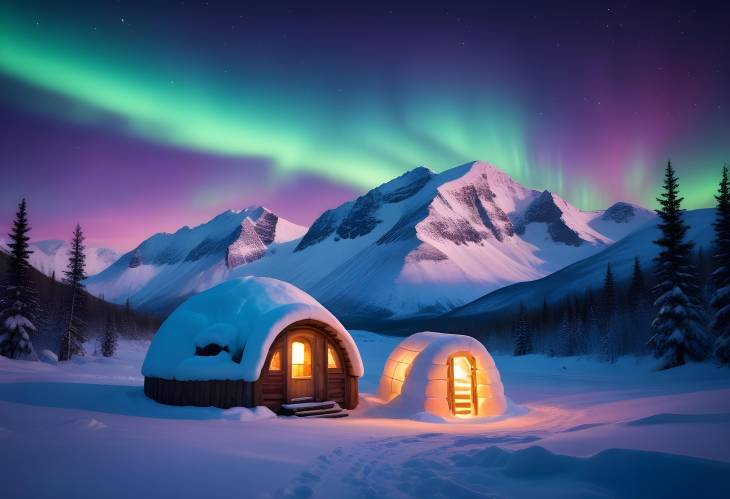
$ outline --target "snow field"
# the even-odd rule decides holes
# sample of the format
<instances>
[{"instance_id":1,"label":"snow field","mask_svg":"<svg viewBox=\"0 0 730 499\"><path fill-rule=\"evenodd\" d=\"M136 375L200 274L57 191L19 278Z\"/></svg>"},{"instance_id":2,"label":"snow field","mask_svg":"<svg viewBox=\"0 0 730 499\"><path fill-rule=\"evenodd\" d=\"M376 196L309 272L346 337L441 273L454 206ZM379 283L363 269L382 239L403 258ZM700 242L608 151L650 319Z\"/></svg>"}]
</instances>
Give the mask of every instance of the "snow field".
<instances>
[{"instance_id":1,"label":"snow field","mask_svg":"<svg viewBox=\"0 0 730 499\"><path fill-rule=\"evenodd\" d=\"M520 357L493 356L512 404L508 416L478 423L444 424L374 415L375 394L385 359L401 338L351 331L366 364L361 407L340 421L272 417L262 410L173 407L155 403L143 396L140 368L148 343L123 341L117 358L107 359L92 356L57 365L0 359L0 467L14 481L7 481L3 497L231 497L467 497L721 497L730 472L730 371L707 364L694 364L664 372L652 372L653 358L623 358L613 365L586 358L551 358L535 355Z\"/></svg>"}]
</instances>

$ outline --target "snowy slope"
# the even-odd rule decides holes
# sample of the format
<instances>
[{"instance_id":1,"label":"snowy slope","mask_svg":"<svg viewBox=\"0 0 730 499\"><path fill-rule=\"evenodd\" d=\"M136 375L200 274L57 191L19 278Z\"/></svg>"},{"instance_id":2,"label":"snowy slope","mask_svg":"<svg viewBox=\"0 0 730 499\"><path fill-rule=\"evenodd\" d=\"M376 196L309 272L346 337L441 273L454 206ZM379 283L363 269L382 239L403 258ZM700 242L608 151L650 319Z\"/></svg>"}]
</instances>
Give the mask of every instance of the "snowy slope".
<instances>
[{"instance_id":1,"label":"snowy slope","mask_svg":"<svg viewBox=\"0 0 730 499\"><path fill-rule=\"evenodd\" d=\"M44 240L32 242L30 246L33 252L30 258L31 265L43 273L49 276L55 272L58 279L62 276L68 265L70 245L66 242L62 240ZM86 247L86 271L88 275L93 275L102 271L115 262L119 257L119 253L112 249L99 247ZM1 244L3 250L7 250L5 240Z\"/></svg>"},{"instance_id":2,"label":"snowy slope","mask_svg":"<svg viewBox=\"0 0 730 499\"><path fill-rule=\"evenodd\" d=\"M266 269L266 260L238 272L271 272L302 286L341 317L436 314L464 303L486 292L514 282L538 278L598 251L645 223L654 215L639 208L621 224L606 219L612 231L610 236L593 226L605 212L581 212L554 194L527 189L493 166L476 161L436 175L425 168L417 168L353 201L325 213L315 222L297 247L291 259L279 258L275 269ZM300 261L296 268L306 267L309 271L291 274L287 270L286 260ZM322 275L321 261L329 270Z\"/></svg>"},{"instance_id":3,"label":"snowy slope","mask_svg":"<svg viewBox=\"0 0 730 499\"><path fill-rule=\"evenodd\" d=\"M614 275L619 280L629 280L633 268L634 258L638 256L645 270L649 270L652 260L657 255L657 247L652 243L660 236L656 224L649 224L601 252L536 281L519 283L500 289L459 308L449 313L448 317L467 317L516 310L520 303L537 307L541 307L545 298L550 303L558 302L573 292L582 292L589 287L599 288L605 277L607 264L611 264ZM695 242L698 247L709 247L714 236L712 225L714 218L714 209L701 209L685 212L685 219L690 227L687 237Z\"/></svg>"},{"instance_id":4,"label":"snowy slope","mask_svg":"<svg viewBox=\"0 0 730 499\"><path fill-rule=\"evenodd\" d=\"M654 215L630 204L594 212L582 212L554 194L526 188L492 165L476 161L436 174L421 166L352 200L322 214L305 233L295 231L276 248L257 244L258 219L252 216L239 232L238 245L229 240L230 223L216 219L196 229L182 229L175 234L154 236L103 274L89 281L89 289L118 301L130 296L133 304L152 310L168 311L188 295L234 276L256 275L280 278L303 288L345 321L350 317L436 315L474 299L490 291L515 282L536 279L601 250L647 222ZM204 253L199 259L185 256L203 237L200 233L222 224L227 228L211 239L222 251ZM225 259L221 257L223 248L228 248ZM141 265L131 264L135 257Z\"/></svg>"},{"instance_id":5,"label":"snowy slope","mask_svg":"<svg viewBox=\"0 0 730 499\"><path fill-rule=\"evenodd\" d=\"M150 301L175 302L180 298L208 288L225 280L232 269L264 257L268 253L273 253L284 247L293 245L306 232L306 228L286 221L263 207L252 207L239 211L226 211L208 222L194 228L184 227L172 234L164 233L156 234L120 258L110 267L103 272L87 279L87 289L94 294L104 294L107 299L121 303L128 298L135 305L142 305Z\"/></svg>"},{"instance_id":6,"label":"snowy slope","mask_svg":"<svg viewBox=\"0 0 730 499\"><path fill-rule=\"evenodd\" d=\"M76 498L275 498L511 498L717 498L726 497L730 471L730 376L710 363L691 364L657 373L654 358L622 357L614 365L584 357L494 356L509 398L513 401L513 414L486 422L445 424L380 414L375 392L386 358L400 339L362 331L351 331L366 364L366 376L360 380L361 405L346 418L335 420L277 417L265 408L176 407L157 403L144 396L140 368L148 343L122 340L113 359L92 354L56 365L0 358L0 468L4 473L3 498L71 497Z\"/></svg>"}]
</instances>

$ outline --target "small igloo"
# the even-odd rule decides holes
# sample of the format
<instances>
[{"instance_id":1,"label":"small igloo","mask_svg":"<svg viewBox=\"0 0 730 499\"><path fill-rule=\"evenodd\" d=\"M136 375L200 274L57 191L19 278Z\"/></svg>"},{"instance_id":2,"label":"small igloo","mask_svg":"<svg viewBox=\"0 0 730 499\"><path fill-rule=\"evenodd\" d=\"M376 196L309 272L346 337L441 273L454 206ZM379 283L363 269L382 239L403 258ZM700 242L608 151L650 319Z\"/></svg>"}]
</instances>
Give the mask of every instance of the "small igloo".
<instances>
[{"instance_id":1,"label":"small igloo","mask_svg":"<svg viewBox=\"0 0 730 499\"><path fill-rule=\"evenodd\" d=\"M225 408L236 406L266 406L275 411L293 404L310 405L324 401L332 401L347 409L356 407L358 400L358 380L363 374L363 365L357 346L348 332L335 317L311 296L289 283L265 277L246 277L228 281L193 296L180 305L164 322L153 338L142 368L145 395L159 402L174 405L214 406Z\"/></svg>"},{"instance_id":2,"label":"small igloo","mask_svg":"<svg viewBox=\"0 0 730 499\"><path fill-rule=\"evenodd\" d=\"M441 417L468 418L500 415L506 410L506 401L499 373L491 356L481 342L469 336L431 332L420 332L405 338L393 351L386 362L380 382L379 394L384 401L395 403L415 413L425 412Z\"/></svg>"}]
</instances>

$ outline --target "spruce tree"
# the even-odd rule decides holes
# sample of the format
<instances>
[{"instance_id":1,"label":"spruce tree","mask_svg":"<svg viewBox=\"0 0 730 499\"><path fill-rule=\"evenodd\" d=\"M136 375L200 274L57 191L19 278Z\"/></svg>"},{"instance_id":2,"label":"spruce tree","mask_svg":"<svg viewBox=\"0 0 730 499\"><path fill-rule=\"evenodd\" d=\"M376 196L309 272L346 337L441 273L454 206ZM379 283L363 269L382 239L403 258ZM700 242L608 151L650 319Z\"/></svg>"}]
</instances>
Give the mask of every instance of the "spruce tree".
<instances>
[{"instance_id":1,"label":"spruce tree","mask_svg":"<svg viewBox=\"0 0 730 499\"><path fill-rule=\"evenodd\" d=\"M526 308L521 304L519 309L518 318L515 334L515 339L514 356L521 356L532 352L533 348L532 344L532 340Z\"/></svg>"},{"instance_id":2,"label":"spruce tree","mask_svg":"<svg viewBox=\"0 0 730 499\"><path fill-rule=\"evenodd\" d=\"M557 352L559 356L569 356L573 355L573 325L571 321L569 309L563 312L560 324L558 336L558 345Z\"/></svg>"},{"instance_id":3,"label":"spruce tree","mask_svg":"<svg viewBox=\"0 0 730 499\"><path fill-rule=\"evenodd\" d=\"M600 352L604 359L610 362L614 362L617 354L617 331L618 323L617 319L615 282L610 262L607 266L602 293L602 316L603 322L601 326L600 348Z\"/></svg>"},{"instance_id":4,"label":"spruce tree","mask_svg":"<svg viewBox=\"0 0 730 499\"><path fill-rule=\"evenodd\" d=\"M715 197L717 201L716 218L714 224L715 236L714 245L715 249L714 260L717 266L712 274L713 295L710 302L713 312L712 330L716 336L714 354L719 361L726 364L730 363L730 188L727 164L723 168L721 180L719 186L718 193Z\"/></svg>"},{"instance_id":5,"label":"spruce tree","mask_svg":"<svg viewBox=\"0 0 730 499\"><path fill-rule=\"evenodd\" d=\"M29 258L32 252L29 247L30 238L28 234L31 229L27 218L26 199L20 202L9 237L10 241L8 245L10 259L5 280L5 284L0 305L0 355L15 359L23 357L32 359L36 358L31 339L31 335L36 331L35 323L38 319L39 311L36 291L31 280Z\"/></svg>"},{"instance_id":6,"label":"spruce tree","mask_svg":"<svg viewBox=\"0 0 730 499\"><path fill-rule=\"evenodd\" d=\"M657 298L654 305L658 308L658 313L651 326L652 334L649 343L653 348L655 356L662 359L660 368L666 369L684 364L688 358L692 360L702 360L706 358L708 344L704 323L698 301L699 289L690 259L693 243L685 239L688 227L683 221L681 203L683 199L679 194L679 183L672 166L669 161L666 168L662 194L657 199L661 207L656 211L660 219L658 226L661 233L660 238L653 242L661 249L655 259L657 283L654 288Z\"/></svg>"},{"instance_id":7,"label":"spruce tree","mask_svg":"<svg viewBox=\"0 0 730 499\"><path fill-rule=\"evenodd\" d=\"M651 316L651 303L649 299L649 291L647 287L646 280L638 256L635 257L631 280L627 294L627 301L626 306L627 314L625 318L626 330L630 335L626 340L626 347L631 351L638 352L644 350L649 337L650 322Z\"/></svg>"},{"instance_id":8,"label":"spruce tree","mask_svg":"<svg viewBox=\"0 0 730 499\"><path fill-rule=\"evenodd\" d=\"M631 280L627 296L628 302L628 308L633 311L638 309L645 300L646 290L646 286L644 277L638 256L635 256Z\"/></svg>"},{"instance_id":9,"label":"spruce tree","mask_svg":"<svg viewBox=\"0 0 730 499\"><path fill-rule=\"evenodd\" d=\"M591 351L595 352L597 348L596 345L600 343L601 331L599 320L599 314L597 313L595 305L591 301L588 305L586 314L586 318L584 322L584 330L583 334L584 338L584 351Z\"/></svg>"},{"instance_id":10,"label":"spruce tree","mask_svg":"<svg viewBox=\"0 0 730 499\"><path fill-rule=\"evenodd\" d=\"M112 320L111 314L107 313L104 332L101 344L101 352L104 357L112 357L116 352L118 340L118 336L116 328Z\"/></svg>"},{"instance_id":11,"label":"spruce tree","mask_svg":"<svg viewBox=\"0 0 730 499\"><path fill-rule=\"evenodd\" d=\"M85 295L83 291L83 281L86 277L85 270L84 237L81 227L77 224L75 228L69 254L69 262L67 268L64 272L65 276L64 281L69 288L65 322L65 328L60 347L59 360L63 361L70 360L73 355L84 355L83 343L86 339L82 333L85 326L84 316Z\"/></svg>"}]
</instances>

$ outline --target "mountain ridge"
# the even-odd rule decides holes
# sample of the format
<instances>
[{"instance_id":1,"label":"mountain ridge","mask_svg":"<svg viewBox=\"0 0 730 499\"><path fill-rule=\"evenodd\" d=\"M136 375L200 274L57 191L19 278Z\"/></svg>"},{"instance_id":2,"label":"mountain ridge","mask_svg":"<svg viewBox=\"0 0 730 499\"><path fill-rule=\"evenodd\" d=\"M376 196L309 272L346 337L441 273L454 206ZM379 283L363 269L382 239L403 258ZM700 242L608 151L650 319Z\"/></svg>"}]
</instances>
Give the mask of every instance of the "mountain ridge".
<instances>
[{"instance_id":1,"label":"mountain ridge","mask_svg":"<svg viewBox=\"0 0 730 499\"><path fill-rule=\"evenodd\" d=\"M422 313L440 314L500 287L519 281L536 279L603 249L654 216L640 207L600 219L608 210L583 212L553 193L526 188L495 166L477 160L439 173L418 166L356 198L323 212L309 228L298 228L264 208L252 207L240 212L227 211L194 228L185 227L173 233L153 236L119 259L130 263L137 254L136 268L116 262L111 268L89 280L89 288L114 300L130 299L134 305L154 311L170 310L184 298L226 279L247 275L261 275L287 280L309 292L346 321L349 316L375 313L389 318ZM274 221L275 237L279 226L289 229L285 238L265 244L272 235L264 230L265 220Z\"/></svg>"}]
</instances>

